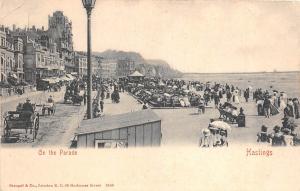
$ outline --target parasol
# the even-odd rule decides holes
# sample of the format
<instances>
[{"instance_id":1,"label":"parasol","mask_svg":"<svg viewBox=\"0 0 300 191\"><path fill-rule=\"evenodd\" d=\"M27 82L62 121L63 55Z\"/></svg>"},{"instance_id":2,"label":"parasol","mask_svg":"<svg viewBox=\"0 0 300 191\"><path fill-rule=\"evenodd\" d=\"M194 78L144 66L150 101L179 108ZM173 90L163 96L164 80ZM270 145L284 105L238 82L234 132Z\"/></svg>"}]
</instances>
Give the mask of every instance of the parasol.
<instances>
[{"instance_id":1,"label":"parasol","mask_svg":"<svg viewBox=\"0 0 300 191\"><path fill-rule=\"evenodd\" d=\"M221 129L230 131L231 130L231 126L225 122L221 121L215 121L209 124L212 126L212 127Z\"/></svg>"}]
</instances>

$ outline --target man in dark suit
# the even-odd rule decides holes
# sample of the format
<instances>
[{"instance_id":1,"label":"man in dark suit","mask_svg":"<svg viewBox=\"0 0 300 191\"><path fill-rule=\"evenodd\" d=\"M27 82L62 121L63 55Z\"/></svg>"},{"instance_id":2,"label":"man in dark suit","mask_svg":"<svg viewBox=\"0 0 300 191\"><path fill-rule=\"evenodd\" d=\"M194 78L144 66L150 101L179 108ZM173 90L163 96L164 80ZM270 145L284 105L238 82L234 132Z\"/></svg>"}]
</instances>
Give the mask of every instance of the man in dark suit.
<instances>
[{"instance_id":1,"label":"man in dark suit","mask_svg":"<svg viewBox=\"0 0 300 191\"><path fill-rule=\"evenodd\" d=\"M23 111L27 111L33 113L34 113L34 110L32 104L31 105L30 100L31 99L27 98L25 103L23 105Z\"/></svg>"}]
</instances>

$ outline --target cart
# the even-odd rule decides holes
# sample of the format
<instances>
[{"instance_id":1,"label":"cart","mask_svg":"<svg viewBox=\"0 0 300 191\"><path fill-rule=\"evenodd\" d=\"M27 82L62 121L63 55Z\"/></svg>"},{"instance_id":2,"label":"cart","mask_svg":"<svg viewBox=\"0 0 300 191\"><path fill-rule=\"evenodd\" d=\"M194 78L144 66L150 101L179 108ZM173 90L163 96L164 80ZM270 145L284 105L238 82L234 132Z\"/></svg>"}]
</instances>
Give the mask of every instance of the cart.
<instances>
[{"instance_id":1,"label":"cart","mask_svg":"<svg viewBox=\"0 0 300 191\"><path fill-rule=\"evenodd\" d=\"M4 117L4 140L8 140L13 137L13 131L16 130L25 130L25 134L27 134L29 129L29 133L33 136L32 137L33 142L36 138L38 132L39 126L39 114L35 112L35 113L30 112L26 111L8 111L6 115Z\"/></svg>"},{"instance_id":2,"label":"cart","mask_svg":"<svg viewBox=\"0 0 300 191\"><path fill-rule=\"evenodd\" d=\"M46 103L42 105L42 115L44 116L46 113L46 109L48 111L48 115L54 115L55 111L56 108L54 103Z\"/></svg>"}]
</instances>

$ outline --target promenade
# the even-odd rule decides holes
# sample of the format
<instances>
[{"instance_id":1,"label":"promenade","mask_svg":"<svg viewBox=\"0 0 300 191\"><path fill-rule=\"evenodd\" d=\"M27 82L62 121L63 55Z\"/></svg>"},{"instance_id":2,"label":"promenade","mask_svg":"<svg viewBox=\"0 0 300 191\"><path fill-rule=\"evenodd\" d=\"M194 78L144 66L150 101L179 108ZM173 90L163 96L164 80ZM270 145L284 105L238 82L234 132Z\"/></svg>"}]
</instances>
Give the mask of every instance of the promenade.
<instances>
[{"instance_id":1,"label":"promenade","mask_svg":"<svg viewBox=\"0 0 300 191\"><path fill-rule=\"evenodd\" d=\"M212 106L212 102L210 108L206 108L205 114L198 114L198 108L168 109L154 109L155 112L161 117L162 121L162 146L174 146L179 147L184 146L193 147L198 146L201 133L203 128L207 128L211 118L219 118L219 111ZM230 124L232 129L228 136L229 146L253 145L257 145L266 146L266 143L257 143L257 133L259 132L262 125L269 127L268 132L271 133L275 125L282 126L281 121L283 117L283 112L281 112L277 115L266 118L263 116L257 116L257 109L255 101L251 101L247 103L242 99L242 103L234 105L239 108L243 107L246 118L246 127L237 127L237 124ZM300 126L300 118L294 121ZM298 133L300 133L299 126L297 129Z\"/></svg>"},{"instance_id":2,"label":"promenade","mask_svg":"<svg viewBox=\"0 0 300 191\"><path fill-rule=\"evenodd\" d=\"M52 116L40 116L40 128L38 132L37 138L34 142L30 141L25 142L23 141L16 143L3 143L2 146L11 148L20 147L24 147L28 148L33 147L61 147L66 148L70 147L71 141L74 137L74 134L80 123L83 119L86 111L86 106L82 104L81 106L75 106L71 104L63 104L63 98L64 92L63 90L60 92L54 92L48 93L40 92L36 92L30 96L31 102L34 103L38 103L42 101L46 101L49 95L53 96L56 103L56 113ZM104 111L105 113L103 117L113 115L141 110L142 106L139 102L130 96L126 93L120 93L120 97L121 101L120 104L112 103L111 99L104 99ZM9 100L4 103L1 103L2 112L4 113L5 111L14 110L18 103L19 102L24 102L27 96L21 96L21 97ZM93 95L96 95L96 92L93 92Z\"/></svg>"},{"instance_id":3,"label":"promenade","mask_svg":"<svg viewBox=\"0 0 300 191\"><path fill-rule=\"evenodd\" d=\"M86 109L84 105L79 106L75 106L62 103L64 90L63 92L47 93L42 97L37 93L34 95L30 96L32 102L37 102L41 99L46 99L49 94L53 95L57 102L56 107L56 112L54 116L42 116L40 119L40 128L35 142L31 143L25 143L1 144L5 147L51 147L56 146L65 148L70 146L71 141L74 137L74 133L82 120L84 116ZM198 114L197 108L165 109L152 109L162 120L162 147L179 147L183 146L192 147L197 147L199 143L199 139L202 130L208 126L210 118L219 118L219 111L210 102L210 107L206 109L205 114ZM281 125L281 120L283 117L283 112L277 115L266 118L263 116L257 116L257 112L256 103L252 100L247 103L241 98L241 103L234 105L239 108L243 107L246 118L246 127L242 128L237 127L237 124L231 124L232 130L229 134L229 146L252 145L267 145L264 143L256 143L257 138L256 135L263 124L269 127L269 131L270 133L275 125ZM127 93L120 93L120 104L112 103L111 99L104 99L104 114L103 119L107 116L130 112L141 110L143 106L137 100ZM17 102L11 101L0 105L5 110L10 110L15 108ZM296 123L300 126L300 120L297 118Z\"/></svg>"}]
</instances>

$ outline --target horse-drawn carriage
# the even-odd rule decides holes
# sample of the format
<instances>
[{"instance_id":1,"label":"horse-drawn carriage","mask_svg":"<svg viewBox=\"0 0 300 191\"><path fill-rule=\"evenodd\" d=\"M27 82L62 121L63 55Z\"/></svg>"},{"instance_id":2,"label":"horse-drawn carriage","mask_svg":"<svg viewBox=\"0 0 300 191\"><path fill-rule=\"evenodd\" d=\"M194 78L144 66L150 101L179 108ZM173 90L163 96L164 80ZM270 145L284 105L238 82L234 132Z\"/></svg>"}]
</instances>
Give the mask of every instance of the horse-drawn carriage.
<instances>
[{"instance_id":1,"label":"horse-drawn carriage","mask_svg":"<svg viewBox=\"0 0 300 191\"><path fill-rule=\"evenodd\" d=\"M39 114L35 112L34 113L27 111L8 111L6 115L4 117L4 131L3 138L4 136L4 141L7 142L11 139L15 138L19 138L18 137L20 133L17 133L13 131L15 130L25 130L26 138L27 136L28 130L31 135L32 135L32 140L36 139L39 127Z\"/></svg>"}]
</instances>

